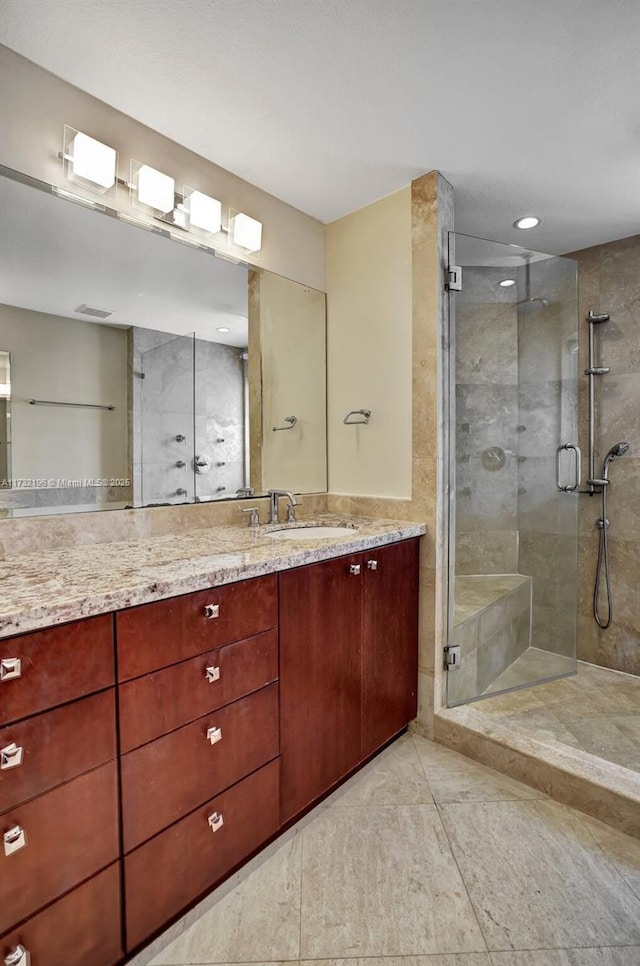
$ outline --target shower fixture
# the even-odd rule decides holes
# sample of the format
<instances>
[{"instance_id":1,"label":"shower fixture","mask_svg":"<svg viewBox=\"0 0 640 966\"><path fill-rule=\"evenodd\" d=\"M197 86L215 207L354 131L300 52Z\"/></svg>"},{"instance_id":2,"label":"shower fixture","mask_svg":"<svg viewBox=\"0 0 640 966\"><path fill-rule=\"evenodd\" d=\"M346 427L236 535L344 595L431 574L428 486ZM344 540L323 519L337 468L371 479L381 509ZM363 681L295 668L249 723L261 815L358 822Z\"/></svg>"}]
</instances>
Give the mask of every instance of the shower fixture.
<instances>
[{"instance_id":1,"label":"shower fixture","mask_svg":"<svg viewBox=\"0 0 640 966\"><path fill-rule=\"evenodd\" d=\"M594 326L600 324L608 323L611 317L607 314L597 314L589 310L587 321L589 328L588 351L588 366L585 372L589 379L589 399L588 403L589 421L589 447L588 452L589 468L587 482L588 492L592 496L595 492L595 487L603 485L601 479L595 478L595 378L610 373L609 367L595 365Z\"/></svg>"},{"instance_id":2,"label":"shower fixture","mask_svg":"<svg viewBox=\"0 0 640 966\"><path fill-rule=\"evenodd\" d=\"M590 482L601 487L602 509L602 515L596 522L599 532L599 542L593 602L593 609L594 617L599 627L604 630L609 628L612 622L613 616L612 591L611 586L608 541L609 520L607 518L607 490L610 482L609 477L609 471L612 463L617 459L625 455L630 450L630 443L623 441L612 446L603 462L601 477ZM607 618L602 617L600 613L599 601L602 573L605 579L607 603Z\"/></svg>"},{"instance_id":3,"label":"shower fixture","mask_svg":"<svg viewBox=\"0 0 640 966\"><path fill-rule=\"evenodd\" d=\"M531 255L527 255L525 263L525 298L516 302L516 308L521 309L537 309L546 307L549 304L547 299L538 297L532 297L531 292Z\"/></svg>"}]
</instances>

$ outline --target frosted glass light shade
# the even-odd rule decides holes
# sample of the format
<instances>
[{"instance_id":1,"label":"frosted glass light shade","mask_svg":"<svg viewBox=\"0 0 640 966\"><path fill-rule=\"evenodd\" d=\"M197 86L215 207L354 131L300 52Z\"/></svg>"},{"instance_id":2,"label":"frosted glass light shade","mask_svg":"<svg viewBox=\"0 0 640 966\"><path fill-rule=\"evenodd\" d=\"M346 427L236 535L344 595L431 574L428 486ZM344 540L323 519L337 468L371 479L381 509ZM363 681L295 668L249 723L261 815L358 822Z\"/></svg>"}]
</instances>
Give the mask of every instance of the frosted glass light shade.
<instances>
[{"instance_id":1,"label":"frosted glass light shade","mask_svg":"<svg viewBox=\"0 0 640 966\"><path fill-rule=\"evenodd\" d=\"M213 234L220 232L222 220L222 205L220 201L205 194L185 187L185 208L188 213L189 227Z\"/></svg>"},{"instance_id":2,"label":"frosted glass light shade","mask_svg":"<svg viewBox=\"0 0 640 966\"><path fill-rule=\"evenodd\" d=\"M242 213L237 213L231 220L231 236L234 244L245 249L250 252L258 251L261 247L262 223Z\"/></svg>"},{"instance_id":3,"label":"frosted glass light shade","mask_svg":"<svg viewBox=\"0 0 640 966\"><path fill-rule=\"evenodd\" d=\"M175 197L175 183L174 179L147 165L142 165L137 172L137 201L165 214L174 209Z\"/></svg>"},{"instance_id":4,"label":"frosted glass light shade","mask_svg":"<svg viewBox=\"0 0 640 966\"><path fill-rule=\"evenodd\" d=\"M112 187L115 182L117 152L112 148L79 131L72 140L71 163L73 174L76 176L92 182L105 189Z\"/></svg>"}]
</instances>

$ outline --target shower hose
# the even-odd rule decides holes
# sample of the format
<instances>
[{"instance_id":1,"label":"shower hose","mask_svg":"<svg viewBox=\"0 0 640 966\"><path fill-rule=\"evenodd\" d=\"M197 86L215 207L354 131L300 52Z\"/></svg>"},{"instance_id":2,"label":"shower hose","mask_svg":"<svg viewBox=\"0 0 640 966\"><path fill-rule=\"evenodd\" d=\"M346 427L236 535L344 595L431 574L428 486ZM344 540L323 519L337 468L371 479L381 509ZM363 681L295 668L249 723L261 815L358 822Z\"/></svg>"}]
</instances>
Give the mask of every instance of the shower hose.
<instances>
[{"instance_id":1,"label":"shower hose","mask_svg":"<svg viewBox=\"0 0 640 966\"><path fill-rule=\"evenodd\" d=\"M601 629L607 629L611 625L613 617L612 594L611 587L609 558L608 535L609 522L607 518L607 485L602 487L602 517L596 522L599 529L599 542L593 603L593 611L596 622ZM602 575L604 574L607 602L607 615L606 620L601 616L599 603Z\"/></svg>"}]
</instances>

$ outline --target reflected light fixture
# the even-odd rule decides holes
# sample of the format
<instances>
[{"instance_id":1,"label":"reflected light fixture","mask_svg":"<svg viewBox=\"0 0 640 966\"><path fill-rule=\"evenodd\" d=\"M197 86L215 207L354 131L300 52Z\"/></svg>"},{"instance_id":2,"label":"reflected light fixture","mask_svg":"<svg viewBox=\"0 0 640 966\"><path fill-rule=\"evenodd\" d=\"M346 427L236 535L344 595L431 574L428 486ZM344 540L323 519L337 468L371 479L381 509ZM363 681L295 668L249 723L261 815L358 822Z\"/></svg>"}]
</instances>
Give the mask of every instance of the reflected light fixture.
<instances>
[{"instance_id":1,"label":"reflected light fixture","mask_svg":"<svg viewBox=\"0 0 640 966\"><path fill-rule=\"evenodd\" d=\"M539 225L541 220L540 218L534 215L529 215L518 218L514 223L514 227L521 230L526 230L531 229Z\"/></svg>"},{"instance_id":2,"label":"reflected light fixture","mask_svg":"<svg viewBox=\"0 0 640 966\"><path fill-rule=\"evenodd\" d=\"M230 332L230 328L226 326L219 326L221 327L217 327L217 331L221 333L228 333Z\"/></svg>"},{"instance_id":3,"label":"reflected light fixture","mask_svg":"<svg viewBox=\"0 0 640 966\"><path fill-rule=\"evenodd\" d=\"M188 216L188 223L190 228L213 234L220 232L222 225L222 205L220 201L201 192L185 186L184 191L184 208Z\"/></svg>"},{"instance_id":4,"label":"reflected light fixture","mask_svg":"<svg viewBox=\"0 0 640 966\"><path fill-rule=\"evenodd\" d=\"M64 134L63 159L66 167L66 176L69 180L81 182L94 189L104 192L113 187L116 181L117 153L115 149L85 134L65 125Z\"/></svg>"},{"instance_id":5,"label":"reflected light fixture","mask_svg":"<svg viewBox=\"0 0 640 966\"><path fill-rule=\"evenodd\" d=\"M166 214L174 209L175 201L175 182L173 178L148 165L131 161L131 179L132 191L136 192L138 204Z\"/></svg>"},{"instance_id":6,"label":"reflected light fixture","mask_svg":"<svg viewBox=\"0 0 640 966\"><path fill-rule=\"evenodd\" d=\"M234 244L251 252L259 251L261 247L262 223L243 213L238 212L230 215L229 231L231 239Z\"/></svg>"},{"instance_id":7,"label":"reflected light fixture","mask_svg":"<svg viewBox=\"0 0 640 966\"><path fill-rule=\"evenodd\" d=\"M502 280L499 283L500 286L506 288L510 287L516 284L516 279L507 278Z\"/></svg>"}]
</instances>

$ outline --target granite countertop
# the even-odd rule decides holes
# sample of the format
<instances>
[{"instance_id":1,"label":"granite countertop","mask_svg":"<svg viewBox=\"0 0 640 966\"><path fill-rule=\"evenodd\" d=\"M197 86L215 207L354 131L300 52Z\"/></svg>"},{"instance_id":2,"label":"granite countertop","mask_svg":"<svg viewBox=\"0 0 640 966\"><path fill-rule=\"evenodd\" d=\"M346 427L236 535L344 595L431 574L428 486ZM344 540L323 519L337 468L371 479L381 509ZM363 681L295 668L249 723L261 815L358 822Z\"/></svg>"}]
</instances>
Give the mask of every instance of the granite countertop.
<instances>
[{"instance_id":1,"label":"granite countertop","mask_svg":"<svg viewBox=\"0 0 640 966\"><path fill-rule=\"evenodd\" d=\"M223 526L191 530L159 537L46 550L0 561L0 638L236 581L259 576L373 548L424 534L427 528L421 524L323 514L313 519L300 521L295 527L318 525L350 527L345 535L309 540L280 540L270 537L268 533L286 526L263 526L253 529L241 526Z\"/></svg>"}]
</instances>

